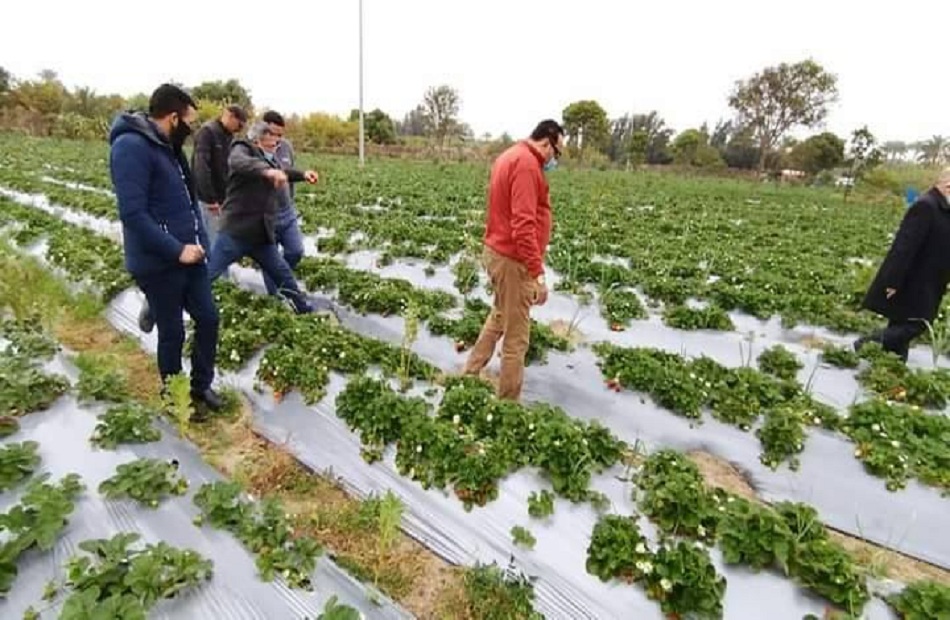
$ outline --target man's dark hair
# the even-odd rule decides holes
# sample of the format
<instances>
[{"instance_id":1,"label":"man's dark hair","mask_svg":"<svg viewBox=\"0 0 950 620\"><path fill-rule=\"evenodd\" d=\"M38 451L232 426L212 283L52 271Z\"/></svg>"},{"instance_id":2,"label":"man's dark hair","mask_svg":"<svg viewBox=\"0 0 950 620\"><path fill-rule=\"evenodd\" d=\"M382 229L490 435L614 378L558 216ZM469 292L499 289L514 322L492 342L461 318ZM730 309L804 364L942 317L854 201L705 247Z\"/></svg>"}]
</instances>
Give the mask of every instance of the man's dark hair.
<instances>
[{"instance_id":1,"label":"man's dark hair","mask_svg":"<svg viewBox=\"0 0 950 620\"><path fill-rule=\"evenodd\" d=\"M265 113L262 118L263 121L269 124L274 124L284 128L285 124L285 121L283 116L276 111L270 110Z\"/></svg>"},{"instance_id":2,"label":"man's dark hair","mask_svg":"<svg viewBox=\"0 0 950 620\"><path fill-rule=\"evenodd\" d=\"M533 140L539 142L545 139L550 139L552 145L556 145L559 137L565 134L563 127L554 120L547 119L539 123L529 137Z\"/></svg>"},{"instance_id":3,"label":"man's dark hair","mask_svg":"<svg viewBox=\"0 0 950 620\"><path fill-rule=\"evenodd\" d=\"M189 107L197 108L196 103L188 93L181 88L172 84L165 83L158 87L152 94L149 101L149 107L148 112L151 117L157 119L162 119L173 113L178 113L181 117Z\"/></svg>"},{"instance_id":4,"label":"man's dark hair","mask_svg":"<svg viewBox=\"0 0 950 620\"><path fill-rule=\"evenodd\" d=\"M248 119L248 115L244 108L239 105L230 105L225 109L229 112L242 123L247 123Z\"/></svg>"}]
</instances>

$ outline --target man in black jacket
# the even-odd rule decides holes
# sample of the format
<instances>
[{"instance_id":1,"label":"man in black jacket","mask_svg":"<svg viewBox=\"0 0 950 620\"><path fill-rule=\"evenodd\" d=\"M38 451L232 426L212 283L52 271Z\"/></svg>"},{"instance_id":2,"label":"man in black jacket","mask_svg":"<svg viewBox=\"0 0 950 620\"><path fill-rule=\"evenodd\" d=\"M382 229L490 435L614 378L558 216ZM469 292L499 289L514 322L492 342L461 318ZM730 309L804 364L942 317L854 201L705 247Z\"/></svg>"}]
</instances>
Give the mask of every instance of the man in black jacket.
<instances>
[{"instance_id":1,"label":"man in black jacket","mask_svg":"<svg viewBox=\"0 0 950 620\"><path fill-rule=\"evenodd\" d=\"M219 224L219 215L226 196L228 173L228 158L233 137L242 131L247 122L248 117L244 109L237 105L230 105L225 108L219 118L205 123L196 133L194 138L195 144L192 160L192 165L197 196L210 243L213 245Z\"/></svg>"},{"instance_id":2,"label":"man in black jacket","mask_svg":"<svg viewBox=\"0 0 950 620\"><path fill-rule=\"evenodd\" d=\"M864 299L864 307L887 318L889 323L885 329L855 341L855 349L860 350L867 342L879 342L886 351L897 354L906 362L911 341L922 334L936 318L950 278L950 169L946 169L941 175L934 187L915 202L906 213L890 249Z\"/></svg>"},{"instance_id":3,"label":"man in black jacket","mask_svg":"<svg viewBox=\"0 0 950 620\"><path fill-rule=\"evenodd\" d=\"M194 135L195 148L192 157L192 179L199 209L208 240L207 253L211 252L219 224L220 211L226 195L228 172L228 158L233 137L245 127L247 120L247 114L244 109L237 105L230 105L225 108L219 118L205 123ZM154 327L155 319L149 305L144 304L137 319L139 327L145 333L151 332Z\"/></svg>"}]
</instances>

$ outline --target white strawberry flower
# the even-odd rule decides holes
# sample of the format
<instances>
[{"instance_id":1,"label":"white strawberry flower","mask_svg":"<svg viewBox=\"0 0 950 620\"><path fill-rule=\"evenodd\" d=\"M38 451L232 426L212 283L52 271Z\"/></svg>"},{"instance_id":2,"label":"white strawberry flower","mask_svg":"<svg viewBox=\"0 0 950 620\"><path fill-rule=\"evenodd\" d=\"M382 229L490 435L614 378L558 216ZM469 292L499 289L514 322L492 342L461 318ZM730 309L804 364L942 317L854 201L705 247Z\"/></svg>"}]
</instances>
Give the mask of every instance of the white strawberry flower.
<instances>
[{"instance_id":1,"label":"white strawberry flower","mask_svg":"<svg viewBox=\"0 0 950 620\"><path fill-rule=\"evenodd\" d=\"M661 579L660 584L661 588L666 592L668 592L672 590L672 584L669 580L664 578L665 579Z\"/></svg>"},{"instance_id":2,"label":"white strawberry flower","mask_svg":"<svg viewBox=\"0 0 950 620\"><path fill-rule=\"evenodd\" d=\"M452 420L454 425L459 425L461 421L460 416L457 414L453 416L453 420Z\"/></svg>"},{"instance_id":3,"label":"white strawberry flower","mask_svg":"<svg viewBox=\"0 0 950 620\"><path fill-rule=\"evenodd\" d=\"M646 553L646 548L644 544L645 543L638 543L635 550L637 554L641 554L641 555Z\"/></svg>"}]
</instances>

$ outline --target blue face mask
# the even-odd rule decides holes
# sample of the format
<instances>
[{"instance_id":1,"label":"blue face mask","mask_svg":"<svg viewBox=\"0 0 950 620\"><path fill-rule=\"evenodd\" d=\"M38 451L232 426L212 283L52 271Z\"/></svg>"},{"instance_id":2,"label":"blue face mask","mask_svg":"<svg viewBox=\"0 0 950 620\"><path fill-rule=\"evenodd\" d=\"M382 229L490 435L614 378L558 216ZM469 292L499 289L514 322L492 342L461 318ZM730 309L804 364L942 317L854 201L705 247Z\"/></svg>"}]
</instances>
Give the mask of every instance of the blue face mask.
<instances>
[{"instance_id":1,"label":"blue face mask","mask_svg":"<svg viewBox=\"0 0 950 620\"><path fill-rule=\"evenodd\" d=\"M557 168L558 164L558 160L553 157L546 162L543 168L545 172L551 171Z\"/></svg>"}]
</instances>

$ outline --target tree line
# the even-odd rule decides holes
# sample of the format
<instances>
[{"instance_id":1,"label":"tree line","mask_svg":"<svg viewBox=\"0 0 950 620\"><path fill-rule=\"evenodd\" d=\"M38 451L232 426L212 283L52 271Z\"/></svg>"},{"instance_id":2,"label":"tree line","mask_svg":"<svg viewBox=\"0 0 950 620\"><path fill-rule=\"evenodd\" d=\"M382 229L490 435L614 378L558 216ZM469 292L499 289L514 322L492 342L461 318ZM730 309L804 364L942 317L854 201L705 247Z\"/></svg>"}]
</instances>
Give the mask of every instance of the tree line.
<instances>
[{"instance_id":1,"label":"tree line","mask_svg":"<svg viewBox=\"0 0 950 620\"><path fill-rule=\"evenodd\" d=\"M562 120L568 135L568 157L583 164L632 166L673 164L706 169L734 168L763 172L791 169L813 176L834 171L853 177L883 161L915 161L933 167L950 161L950 140L938 135L920 143L890 142L879 144L867 127L861 127L845 138L824 131L799 141L789 136L795 130L819 128L838 97L837 77L811 59L769 67L735 84L727 99L735 117L677 132L656 111L629 113L613 119L596 100L570 102L562 111ZM102 95L85 86L69 90L53 71L45 71L32 79L17 79L0 67L0 128L17 129L40 135L93 139L104 137L113 116L121 110L147 108L147 94L137 94L127 98L114 94ZM476 139L470 127L460 119L461 97L458 90L446 84L428 88L418 105L398 120L377 107L363 116L367 142L383 146L405 145L438 147L492 143L496 150L512 142L507 134L494 139L488 134ZM289 116L288 132L302 148L347 148L358 141L358 110L353 110L347 118L321 112ZM199 104L200 120L216 117L223 104L238 103L254 113L252 94L236 79L207 81L188 88Z\"/></svg>"}]
</instances>

